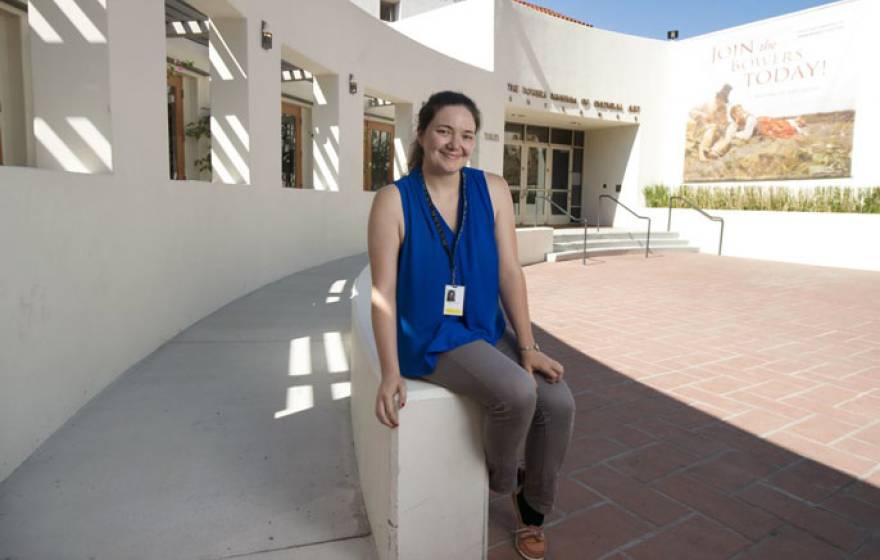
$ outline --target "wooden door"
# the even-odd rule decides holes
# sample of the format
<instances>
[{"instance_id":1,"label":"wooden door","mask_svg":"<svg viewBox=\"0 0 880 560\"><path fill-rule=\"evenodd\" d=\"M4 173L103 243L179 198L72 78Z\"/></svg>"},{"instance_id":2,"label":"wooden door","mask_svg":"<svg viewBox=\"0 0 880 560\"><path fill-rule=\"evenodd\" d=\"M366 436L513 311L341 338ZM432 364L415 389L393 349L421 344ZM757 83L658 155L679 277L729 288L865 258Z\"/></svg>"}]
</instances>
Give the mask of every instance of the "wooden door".
<instances>
[{"instance_id":1,"label":"wooden door","mask_svg":"<svg viewBox=\"0 0 880 560\"><path fill-rule=\"evenodd\" d=\"M374 191L394 181L394 125L389 123L382 123L365 119L364 126L364 190Z\"/></svg>"},{"instance_id":2,"label":"wooden door","mask_svg":"<svg viewBox=\"0 0 880 560\"><path fill-rule=\"evenodd\" d=\"M168 72L167 78L168 121L169 139L169 167L170 179L186 180L185 133L183 110L183 77L179 74Z\"/></svg>"},{"instance_id":3,"label":"wooden door","mask_svg":"<svg viewBox=\"0 0 880 560\"><path fill-rule=\"evenodd\" d=\"M293 104L282 102L281 132L282 136L282 182L284 187L300 188L303 186L302 175L302 107Z\"/></svg>"}]
</instances>

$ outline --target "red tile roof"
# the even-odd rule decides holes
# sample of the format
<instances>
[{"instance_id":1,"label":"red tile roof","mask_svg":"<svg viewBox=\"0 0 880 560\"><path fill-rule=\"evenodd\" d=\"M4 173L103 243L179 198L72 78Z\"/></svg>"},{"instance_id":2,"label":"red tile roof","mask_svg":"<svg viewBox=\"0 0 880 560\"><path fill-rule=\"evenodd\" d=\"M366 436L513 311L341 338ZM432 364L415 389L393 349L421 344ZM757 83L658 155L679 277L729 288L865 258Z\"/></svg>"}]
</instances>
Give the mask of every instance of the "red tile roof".
<instances>
[{"instance_id":1,"label":"red tile roof","mask_svg":"<svg viewBox=\"0 0 880 560\"><path fill-rule=\"evenodd\" d=\"M514 2L529 8L543 14L558 18L569 22L589 27L593 27L593 25L570 17L550 9L522 0L511 0Z\"/></svg>"}]
</instances>

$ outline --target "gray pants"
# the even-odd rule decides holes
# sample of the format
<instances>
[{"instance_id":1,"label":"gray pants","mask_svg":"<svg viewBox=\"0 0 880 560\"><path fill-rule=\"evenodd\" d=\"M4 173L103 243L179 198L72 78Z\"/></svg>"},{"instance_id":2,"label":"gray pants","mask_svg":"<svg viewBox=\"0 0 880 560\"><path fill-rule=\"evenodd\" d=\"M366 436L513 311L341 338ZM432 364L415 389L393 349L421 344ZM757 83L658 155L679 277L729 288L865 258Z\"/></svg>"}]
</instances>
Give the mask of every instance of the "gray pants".
<instances>
[{"instance_id":1,"label":"gray pants","mask_svg":"<svg viewBox=\"0 0 880 560\"><path fill-rule=\"evenodd\" d=\"M559 472L571 438L575 407L573 396L565 382L551 384L540 374L528 374L519 364L515 335L509 330L494 348L485 341L472 342L440 355L434 373L420 378L474 399L487 410L484 434L484 444L490 487L494 492L509 493L515 490L519 448L525 438L525 465L524 496L529 505L543 514L549 514L553 507L557 492Z\"/></svg>"}]
</instances>

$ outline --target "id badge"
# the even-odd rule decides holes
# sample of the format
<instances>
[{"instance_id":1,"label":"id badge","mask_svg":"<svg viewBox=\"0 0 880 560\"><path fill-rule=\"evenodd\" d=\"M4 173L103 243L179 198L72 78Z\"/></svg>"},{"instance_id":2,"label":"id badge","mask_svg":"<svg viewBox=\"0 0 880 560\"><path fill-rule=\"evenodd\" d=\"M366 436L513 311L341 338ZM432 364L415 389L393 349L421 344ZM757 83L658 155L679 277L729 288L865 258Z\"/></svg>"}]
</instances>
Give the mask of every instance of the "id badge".
<instances>
[{"instance_id":1,"label":"id badge","mask_svg":"<svg viewBox=\"0 0 880 560\"><path fill-rule=\"evenodd\" d=\"M462 316L464 307L464 297L465 287L463 286L446 285L443 292L444 298L444 315L457 316Z\"/></svg>"}]
</instances>

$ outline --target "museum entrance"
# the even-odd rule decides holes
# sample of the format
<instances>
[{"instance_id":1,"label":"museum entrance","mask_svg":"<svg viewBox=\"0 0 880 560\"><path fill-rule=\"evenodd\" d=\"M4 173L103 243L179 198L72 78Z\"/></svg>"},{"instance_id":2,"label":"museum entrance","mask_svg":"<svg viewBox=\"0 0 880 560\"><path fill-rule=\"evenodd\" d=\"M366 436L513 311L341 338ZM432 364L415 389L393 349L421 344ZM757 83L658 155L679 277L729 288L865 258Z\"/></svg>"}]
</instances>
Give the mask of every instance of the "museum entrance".
<instances>
[{"instance_id":1,"label":"museum entrance","mask_svg":"<svg viewBox=\"0 0 880 560\"><path fill-rule=\"evenodd\" d=\"M511 123L505 123L504 176L511 190L517 225L563 225L573 222L566 212L579 219L581 214L584 132L558 128Z\"/></svg>"}]
</instances>

